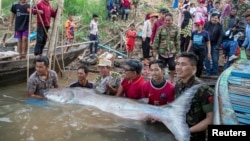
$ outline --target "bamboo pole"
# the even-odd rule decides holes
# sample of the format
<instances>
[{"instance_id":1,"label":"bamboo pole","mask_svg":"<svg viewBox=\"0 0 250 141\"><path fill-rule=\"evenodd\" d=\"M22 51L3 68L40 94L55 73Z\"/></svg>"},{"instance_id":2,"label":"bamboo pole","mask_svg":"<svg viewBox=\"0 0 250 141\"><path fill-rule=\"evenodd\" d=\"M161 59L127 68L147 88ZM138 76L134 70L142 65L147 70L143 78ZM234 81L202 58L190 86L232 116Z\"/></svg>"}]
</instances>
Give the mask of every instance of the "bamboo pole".
<instances>
[{"instance_id":1,"label":"bamboo pole","mask_svg":"<svg viewBox=\"0 0 250 141\"><path fill-rule=\"evenodd\" d=\"M52 58L54 54L55 47L56 37L58 26L60 24L60 20L62 13L62 9L63 11L62 7L64 4L64 0L59 0L58 3L59 7L58 5L57 13L55 18L54 25L52 30L50 43L48 48L47 57L49 58L49 62L52 62ZM49 66L50 70L51 68L51 64L53 63L50 63Z\"/></svg>"},{"instance_id":2,"label":"bamboo pole","mask_svg":"<svg viewBox=\"0 0 250 141\"><path fill-rule=\"evenodd\" d=\"M2 14L2 0L0 0L0 17Z\"/></svg>"},{"instance_id":3,"label":"bamboo pole","mask_svg":"<svg viewBox=\"0 0 250 141\"><path fill-rule=\"evenodd\" d=\"M27 46L28 46L26 55L27 61L27 81L28 83L29 75L29 62L30 62L29 58L29 54L30 42L30 38L29 38L31 27L32 21L32 17L30 16L32 16L31 12L32 12L31 8L32 0L30 0L29 5L30 3L29 17L29 22L28 37L28 42Z\"/></svg>"}]
</instances>

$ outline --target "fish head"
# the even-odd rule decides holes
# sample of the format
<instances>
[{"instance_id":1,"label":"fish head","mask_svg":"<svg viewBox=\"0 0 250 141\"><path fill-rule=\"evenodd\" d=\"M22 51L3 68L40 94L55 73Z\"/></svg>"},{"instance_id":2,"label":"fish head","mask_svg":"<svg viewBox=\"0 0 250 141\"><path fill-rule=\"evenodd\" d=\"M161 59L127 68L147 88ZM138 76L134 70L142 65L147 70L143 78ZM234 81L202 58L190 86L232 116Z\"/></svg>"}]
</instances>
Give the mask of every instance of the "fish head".
<instances>
[{"instance_id":1,"label":"fish head","mask_svg":"<svg viewBox=\"0 0 250 141\"><path fill-rule=\"evenodd\" d=\"M73 89L71 88L53 88L55 89L51 89L44 93L45 97L49 100L50 100L62 103L72 103L73 99L74 101L75 94Z\"/></svg>"}]
</instances>

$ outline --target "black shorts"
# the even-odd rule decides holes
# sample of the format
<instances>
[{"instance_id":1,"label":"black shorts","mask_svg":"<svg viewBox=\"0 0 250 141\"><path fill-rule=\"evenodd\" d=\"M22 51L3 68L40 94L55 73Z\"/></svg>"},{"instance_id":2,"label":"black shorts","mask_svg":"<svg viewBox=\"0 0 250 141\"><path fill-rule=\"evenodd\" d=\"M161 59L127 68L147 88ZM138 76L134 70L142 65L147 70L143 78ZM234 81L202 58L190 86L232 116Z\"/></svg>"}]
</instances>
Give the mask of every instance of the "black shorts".
<instances>
[{"instance_id":1,"label":"black shorts","mask_svg":"<svg viewBox=\"0 0 250 141\"><path fill-rule=\"evenodd\" d=\"M175 70L175 56L169 58L165 58L160 55L159 55L158 59L163 61L165 68L167 64L168 65L168 69L171 70Z\"/></svg>"}]
</instances>

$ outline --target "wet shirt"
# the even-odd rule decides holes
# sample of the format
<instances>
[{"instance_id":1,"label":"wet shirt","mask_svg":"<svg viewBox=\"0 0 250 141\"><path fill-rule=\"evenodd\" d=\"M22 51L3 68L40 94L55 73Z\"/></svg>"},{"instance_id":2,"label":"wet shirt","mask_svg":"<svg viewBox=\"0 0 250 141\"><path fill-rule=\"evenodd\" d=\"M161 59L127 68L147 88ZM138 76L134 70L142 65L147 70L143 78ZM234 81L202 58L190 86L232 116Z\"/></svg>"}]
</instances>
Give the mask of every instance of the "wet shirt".
<instances>
[{"instance_id":1,"label":"wet shirt","mask_svg":"<svg viewBox=\"0 0 250 141\"><path fill-rule=\"evenodd\" d=\"M171 83L165 80L165 82L163 86L159 88L154 86L152 83L152 81L147 81L143 86L142 93L143 97L144 99L144 97L149 99L149 101L148 103L152 105L163 105L172 102L174 99L174 85Z\"/></svg>"},{"instance_id":2,"label":"wet shirt","mask_svg":"<svg viewBox=\"0 0 250 141\"><path fill-rule=\"evenodd\" d=\"M134 99L138 99L142 98L142 89L145 82L143 76L141 75L139 76L134 79L130 81L126 79L123 79L121 83L121 84L123 88L123 96L127 97L128 98Z\"/></svg>"},{"instance_id":3,"label":"wet shirt","mask_svg":"<svg viewBox=\"0 0 250 141\"><path fill-rule=\"evenodd\" d=\"M11 8L11 11L14 15L15 13L15 31L22 31L20 32L27 30L28 30L29 26L29 14L28 10L29 12L30 5L26 3L27 4L21 4L18 2L17 2L13 4Z\"/></svg>"},{"instance_id":4,"label":"wet shirt","mask_svg":"<svg viewBox=\"0 0 250 141\"><path fill-rule=\"evenodd\" d=\"M104 94L112 95L111 94L111 93L106 86L106 83L109 83L111 87L112 86L114 88L118 88L120 84L121 80L121 75L119 73L115 72L110 72L110 75L105 77L104 78L100 76L96 77L96 79L94 85L94 89L95 89L97 93Z\"/></svg>"},{"instance_id":5,"label":"wet shirt","mask_svg":"<svg viewBox=\"0 0 250 141\"><path fill-rule=\"evenodd\" d=\"M50 89L56 87L54 86L58 85L58 78L56 72L52 70L49 70L48 72L48 76L47 80L42 79L42 77L37 74L39 73L35 72L29 77L27 88L28 92L33 93L40 96L44 96L44 93Z\"/></svg>"},{"instance_id":6,"label":"wet shirt","mask_svg":"<svg viewBox=\"0 0 250 141\"><path fill-rule=\"evenodd\" d=\"M187 114L186 120L189 126L190 127L194 125L195 125L201 121L206 118L206 113L211 112L213 112L213 97L214 91L208 86L204 84L198 89L194 96L192 100L190 109ZM203 83L194 76L192 76L185 85L181 80L177 81L176 85L175 86L175 98L177 98L187 89L197 84L199 84ZM191 136L200 136L198 137L204 136L205 132L206 131L202 132L191 134Z\"/></svg>"},{"instance_id":7,"label":"wet shirt","mask_svg":"<svg viewBox=\"0 0 250 141\"><path fill-rule=\"evenodd\" d=\"M79 81L75 82L73 82L72 85L71 83L69 87L80 87L89 88L93 88L93 83L92 83L87 80L86 84L84 85L80 84Z\"/></svg>"},{"instance_id":8,"label":"wet shirt","mask_svg":"<svg viewBox=\"0 0 250 141\"><path fill-rule=\"evenodd\" d=\"M174 25L170 26L172 27L167 27L163 26L159 27L156 34L153 44L153 47L158 50L158 52L161 56L165 57L166 56L173 55L180 52L180 35L178 27Z\"/></svg>"}]
</instances>

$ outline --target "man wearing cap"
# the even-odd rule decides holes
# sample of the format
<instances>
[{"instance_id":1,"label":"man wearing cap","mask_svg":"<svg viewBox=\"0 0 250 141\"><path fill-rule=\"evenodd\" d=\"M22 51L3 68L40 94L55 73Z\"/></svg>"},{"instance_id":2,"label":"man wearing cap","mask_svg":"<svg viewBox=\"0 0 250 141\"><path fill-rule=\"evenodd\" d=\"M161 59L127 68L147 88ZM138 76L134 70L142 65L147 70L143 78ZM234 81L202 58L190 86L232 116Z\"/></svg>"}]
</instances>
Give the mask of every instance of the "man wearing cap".
<instances>
[{"instance_id":1,"label":"man wearing cap","mask_svg":"<svg viewBox=\"0 0 250 141\"><path fill-rule=\"evenodd\" d=\"M166 15L169 11L165 8L161 8L163 9L160 9L159 15L159 19L156 20L153 25L151 37L150 41L151 45L153 44L156 33L158 28L162 25L166 23L166 18L165 20L166 16Z\"/></svg>"},{"instance_id":2,"label":"man wearing cap","mask_svg":"<svg viewBox=\"0 0 250 141\"><path fill-rule=\"evenodd\" d=\"M99 61L98 67L100 74L95 80L94 88L97 93L111 95L115 95L117 91L119 85L121 81L121 75L119 73L111 71L112 63L110 60L104 58L100 58Z\"/></svg>"},{"instance_id":3,"label":"man wearing cap","mask_svg":"<svg viewBox=\"0 0 250 141\"><path fill-rule=\"evenodd\" d=\"M199 60L198 59L197 66L196 77L201 77L202 71L203 71L203 67L204 59L206 58L206 54L209 61L211 58L211 50L210 37L208 32L203 29L205 22L206 21L201 20L197 22L195 22L195 26L198 29L193 32L192 33L188 48L187 51L188 53L189 51L194 53L198 56Z\"/></svg>"}]
</instances>

